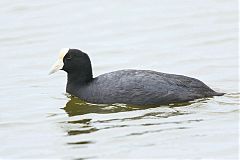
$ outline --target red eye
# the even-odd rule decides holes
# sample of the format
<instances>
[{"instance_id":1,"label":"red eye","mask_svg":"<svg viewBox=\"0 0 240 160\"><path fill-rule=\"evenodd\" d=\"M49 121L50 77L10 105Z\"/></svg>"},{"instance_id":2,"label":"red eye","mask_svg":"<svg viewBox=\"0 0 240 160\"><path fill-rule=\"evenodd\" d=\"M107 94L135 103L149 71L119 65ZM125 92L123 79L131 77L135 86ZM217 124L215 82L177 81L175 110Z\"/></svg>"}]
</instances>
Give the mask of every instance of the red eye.
<instances>
[{"instance_id":1,"label":"red eye","mask_svg":"<svg viewBox=\"0 0 240 160\"><path fill-rule=\"evenodd\" d=\"M67 58L67 60L71 60L72 58L72 56L70 54Z\"/></svg>"}]
</instances>

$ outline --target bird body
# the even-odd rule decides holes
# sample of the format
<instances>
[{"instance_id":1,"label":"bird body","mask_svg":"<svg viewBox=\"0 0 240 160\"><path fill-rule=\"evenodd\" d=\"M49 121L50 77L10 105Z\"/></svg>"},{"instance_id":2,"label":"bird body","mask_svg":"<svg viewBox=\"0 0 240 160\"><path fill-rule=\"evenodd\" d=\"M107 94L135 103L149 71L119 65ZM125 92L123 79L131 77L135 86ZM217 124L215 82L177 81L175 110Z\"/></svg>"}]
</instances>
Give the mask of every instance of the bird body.
<instances>
[{"instance_id":1,"label":"bird body","mask_svg":"<svg viewBox=\"0 0 240 160\"><path fill-rule=\"evenodd\" d=\"M67 92L88 102L105 104L120 103L139 105L143 105L166 104L180 102L185 102L200 98L215 96L220 94L214 91L202 82L196 79L180 75L162 73L154 71L146 70L120 70L118 71L112 72L104 74L92 79L92 80L84 85L79 84L75 84L69 83L67 86Z\"/></svg>"},{"instance_id":2,"label":"bird body","mask_svg":"<svg viewBox=\"0 0 240 160\"><path fill-rule=\"evenodd\" d=\"M200 98L224 95L223 94L216 92L199 80L197 79L181 75L170 74L147 70L121 70L103 74L93 79L91 63L90 59L86 53L76 49L65 49L60 51L60 55L58 61L52 68L50 73L54 73L58 70L63 70L67 72L68 76L68 80L66 90L70 94L75 96L90 103L105 104L122 103L136 105L157 105L174 103L185 102Z\"/></svg>"}]
</instances>

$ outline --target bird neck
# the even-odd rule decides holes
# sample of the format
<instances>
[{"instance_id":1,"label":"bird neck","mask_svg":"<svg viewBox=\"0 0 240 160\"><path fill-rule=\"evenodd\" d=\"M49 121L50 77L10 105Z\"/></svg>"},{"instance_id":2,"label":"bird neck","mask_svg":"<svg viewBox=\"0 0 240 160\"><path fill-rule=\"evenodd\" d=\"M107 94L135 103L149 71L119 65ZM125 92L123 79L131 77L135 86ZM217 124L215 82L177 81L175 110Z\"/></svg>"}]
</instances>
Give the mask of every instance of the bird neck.
<instances>
[{"instance_id":1,"label":"bird neck","mask_svg":"<svg viewBox=\"0 0 240 160\"><path fill-rule=\"evenodd\" d=\"M78 87L76 86L83 86L90 82L92 79L93 81L92 70L88 70L88 71L87 73L85 69L84 73L83 71L81 71L69 73L68 74L67 86L67 90L71 90L73 91L77 89Z\"/></svg>"}]
</instances>

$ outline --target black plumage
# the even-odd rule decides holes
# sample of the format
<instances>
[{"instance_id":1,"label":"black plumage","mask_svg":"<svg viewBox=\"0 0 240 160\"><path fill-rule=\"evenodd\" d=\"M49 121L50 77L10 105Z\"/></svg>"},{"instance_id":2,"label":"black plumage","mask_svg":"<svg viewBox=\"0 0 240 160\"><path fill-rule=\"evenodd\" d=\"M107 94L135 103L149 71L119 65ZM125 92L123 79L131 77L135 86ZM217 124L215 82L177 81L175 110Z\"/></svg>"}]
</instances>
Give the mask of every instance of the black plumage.
<instances>
[{"instance_id":1,"label":"black plumage","mask_svg":"<svg viewBox=\"0 0 240 160\"><path fill-rule=\"evenodd\" d=\"M105 104L120 103L139 105L155 105L185 102L200 98L224 95L221 93L217 93L199 80L181 75L170 74L147 70L121 70L100 75L93 79L91 63L90 59L86 53L76 49L69 49L69 50L63 59L64 65L62 69L68 73L68 79L66 91L72 95L91 103Z\"/></svg>"}]
</instances>

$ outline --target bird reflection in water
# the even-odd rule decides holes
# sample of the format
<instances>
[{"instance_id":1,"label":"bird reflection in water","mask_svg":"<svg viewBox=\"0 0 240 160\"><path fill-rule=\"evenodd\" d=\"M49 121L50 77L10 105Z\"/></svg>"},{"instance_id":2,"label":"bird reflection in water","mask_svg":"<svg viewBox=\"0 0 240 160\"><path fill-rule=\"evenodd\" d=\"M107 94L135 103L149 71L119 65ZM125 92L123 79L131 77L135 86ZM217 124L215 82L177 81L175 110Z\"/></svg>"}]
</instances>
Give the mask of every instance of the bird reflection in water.
<instances>
[{"instance_id":1,"label":"bird reflection in water","mask_svg":"<svg viewBox=\"0 0 240 160\"><path fill-rule=\"evenodd\" d=\"M80 115L82 115L92 113L105 114L114 113L131 111L138 110L142 110L152 108L161 107L154 105L138 106L123 104L110 104L112 105L104 104L93 104L83 101L76 97L70 96L70 100L68 101L66 105L63 109L65 110L69 117ZM195 102L187 102L183 103L169 104L167 107L171 108L174 107L186 106L190 105ZM166 106L166 105L164 106L165 108Z\"/></svg>"},{"instance_id":2,"label":"bird reflection in water","mask_svg":"<svg viewBox=\"0 0 240 160\"><path fill-rule=\"evenodd\" d=\"M67 124L66 129L68 136L73 136L77 135L90 134L99 130L110 129L118 127L119 128L126 127L130 127L134 125L145 126L157 125L161 125L164 123L162 122L150 124L147 120L142 124L133 124L130 122L126 125L118 124L111 125L111 122L118 121L122 122L126 121L132 121L145 118L145 119L152 118L166 118L185 114L189 114L188 112L180 110L175 110L174 107L186 106L190 105L195 102L182 103L166 105L163 107L173 111L164 112L167 110L162 110L160 106L135 106L123 104L114 104L110 105L104 104L93 104L87 103L75 97L71 96L69 101L67 102L65 107L63 108L69 117L68 121L64 123ZM159 107L159 111L147 112L141 115L130 117L119 118L117 117L113 119L99 120L93 120L90 118L88 118L92 116L82 116L90 113L103 114L107 114L130 111L139 110L154 108ZM88 145L94 143L93 141L76 141L67 143L69 145ZM103 124L100 127L95 124L99 124L99 123ZM191 120L188 122L193 122L196 120ZM180 124L181 122L175 122ZM172 122L170 123L176 123Z\"/></svg>"}]
</instances>

